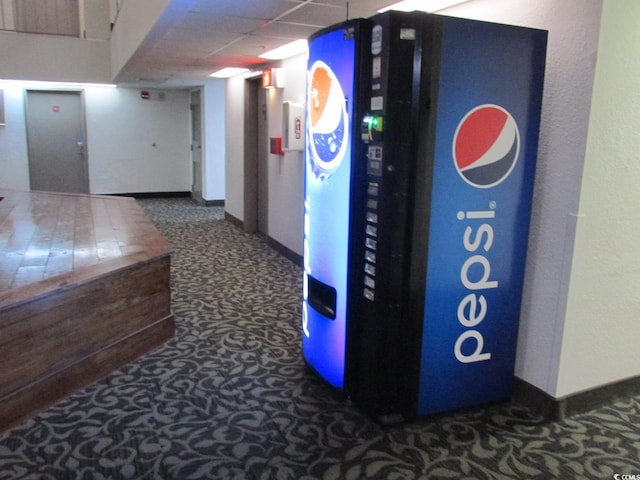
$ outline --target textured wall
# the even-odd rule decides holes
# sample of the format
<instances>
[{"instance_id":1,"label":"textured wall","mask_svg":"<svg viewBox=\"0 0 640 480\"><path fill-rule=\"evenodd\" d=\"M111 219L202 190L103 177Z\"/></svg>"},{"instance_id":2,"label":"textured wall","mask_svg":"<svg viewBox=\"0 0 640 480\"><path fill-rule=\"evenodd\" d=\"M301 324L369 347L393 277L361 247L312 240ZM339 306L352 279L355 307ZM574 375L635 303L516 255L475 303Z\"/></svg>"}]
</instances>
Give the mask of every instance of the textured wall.
<instances>
[{"instance_id":1,"label":"textured wall","mask_svg":"<svg viewBox=\"0 0 640 480\"><path fill-rule=\"evenodd\" d=\"M640 236L640 192L640 136L640 93L638 87L640 39L640 3L635 0L605 0L604 4L587 151L580 197L580 208L578 220L558 387L559 396L628 377L640 375L640 350L638 346L638 315L640 311L640 256L637 249Z\"/></svg>"},{"instance_id":2,"label":"textured wall","mask_svg":"<svg viewBox=\"0 0 640 480\"><path fill-rule=\"evenodd\" d=\"M244 113L245 79L240 76L226 80L225 115L225 123L226 127L225 142L226 146L225 153L225 188L226 194L225 209L229 214L238 219L244 221Z\"/></svg>"},{"instance_id":3,"label":"textured wall","mask_svg":"<svg viewBox=\"0 0 640 480\"><path fill-rule=\"evenodd\" d=\"M203 142L204 161L203 196L204 200L225 200L225 157L226 153L225 96L225 81L220 79L215 79L203 86L204 114L203 123L204 127Z\"/></svg>"},{"instance_id":4,"label":"textured wall","mask_svg":"<svg viewBox=\"0 0 640 480\"><path fill-rule=\"evenodd\" d=\"M85 89L87 139L91 193L121 193L191 191L191 175L189 117L189 93L185 90L150 90L149 100L141 100L140 89L94 87Z\"/></svg>"},{"instance_id":5,"label":"textured wall","mask_svg":"<svg viewBox=\"0 0 640 480\"><path fill-rule=\"evenodd\" d=\"M304 186L304 157L302 151L291 151L282 156L269 155L269 215L268 226L269 236L273 238L291 250L302 255L303 208ZM282 101L289 101L300 104L304 104L306 99L305 93L306 87L306 55L300 55L281 62L285 75L285 89L275 89L269 92L274 94L268 96L269 122L269 136L282 137L283 133L283 124Z\"/></svg>"}]
</instances>

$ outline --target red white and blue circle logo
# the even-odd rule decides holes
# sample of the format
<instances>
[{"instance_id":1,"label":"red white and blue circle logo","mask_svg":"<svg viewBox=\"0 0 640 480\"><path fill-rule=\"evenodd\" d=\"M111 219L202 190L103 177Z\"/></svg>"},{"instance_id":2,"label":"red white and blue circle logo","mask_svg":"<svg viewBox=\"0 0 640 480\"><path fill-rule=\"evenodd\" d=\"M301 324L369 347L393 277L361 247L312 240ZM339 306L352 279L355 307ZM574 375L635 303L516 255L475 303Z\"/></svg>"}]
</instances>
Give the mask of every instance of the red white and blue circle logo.
<instances>
[{"instance_id":1,"label":"red white and blue circle logo","mask_svg":"<svg viewBox=\"0 0 640 480\"><path fill-rule=\"evenodd\" d=\"M325 177L337 169L341 163L348 145L349 127L344 93L339 81L331 68L322 61L316 61L310 69L309 74L310 78L308 96L308 122L309 142L314 170L319 177Z\"/></svg>"},{"instance_id":2,"label":"red white and blue circle logo","mask_svg":"<svg viewBox=\"0 0 640 480\"><path fill-rule=\"evenodd\" d=\"M455 167L462 178L471 185L478 188L488 188L496 186L505 180L513 170L519 156L520 138L517 124L509 112L497 105L486 104L477 107L468 112L461 121L456 130L453 142L453 155Z\"/></svg>"}]
</instances>

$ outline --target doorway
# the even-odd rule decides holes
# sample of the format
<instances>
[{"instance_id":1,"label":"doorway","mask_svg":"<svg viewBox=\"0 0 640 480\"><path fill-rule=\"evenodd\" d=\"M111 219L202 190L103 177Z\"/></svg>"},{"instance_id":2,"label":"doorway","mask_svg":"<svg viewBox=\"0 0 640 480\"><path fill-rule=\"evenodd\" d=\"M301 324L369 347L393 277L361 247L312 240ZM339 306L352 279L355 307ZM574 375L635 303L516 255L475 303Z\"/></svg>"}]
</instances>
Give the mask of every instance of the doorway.
<instances>
[{"instance_id":1,"label":"doorway","mask_svg":"<svg viewBox=\"0 0 640 480\"><path fill-rule=\"evenodd\" d=\"M202 140L202 113L201 90L197 89L190 92L191 131L191 145L192 177L192 190L191 197L195 200L199 202L203 201Z\"/></svg>"},{"instance_id":2,"label":"doorway","mask_svg":"<svg viewBox=\"0 0 640 480\"><path fill-rule=\"evenodd\" d=\"M29 172L31 190L71 193L89 193L89 181L83 101L82 91L59 91L27 90L26 99L26 116Z\"/></svg>"},{"instance_id":3,"label":"doorway","mask_svg":"<svg viewBox=\"0 0 640 480\"><path fill-rule=\"evenodd\" d=\"M262 78L257 78L246 80L245 129L245 164L244 195L245 211L244 220L245 230L249 232L257 232L268 236L268 137L267 110L267 98L266 91L262 86Z\"/></svg>"}]
</instances>

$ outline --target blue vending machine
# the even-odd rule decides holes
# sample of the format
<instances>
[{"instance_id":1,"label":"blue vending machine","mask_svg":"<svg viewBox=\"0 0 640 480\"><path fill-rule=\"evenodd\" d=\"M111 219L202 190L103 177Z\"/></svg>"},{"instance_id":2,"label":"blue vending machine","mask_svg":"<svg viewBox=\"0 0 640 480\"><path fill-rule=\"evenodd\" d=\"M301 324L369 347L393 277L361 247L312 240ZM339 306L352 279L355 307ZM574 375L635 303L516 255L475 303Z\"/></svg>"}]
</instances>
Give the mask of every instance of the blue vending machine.
<instances>
[{"instance_id":1,"label":"blue vending machine","mask_svg":"<svg viewBox=\"0 0 640 480\"><path fill-rule=\"evenodd\" d=\"M353 275L349 274L354 260L352 234L360 228L353 225L354 220L363 223L352 213L363 209L361 188L366 180L366 164L353 161L366 155L366 147L360 139L359 123L364 115L364 107L369 91L367 85L368 43L364 40L370 31L369 22L359 19L335 26L315 36L310 45L307 78L307 145L305 161L303 321L303 349L306 360L322 377L335 387L343 389L345 384L347 319L350 302L347 293L352 289L348 284Z\"/></svg>"},{"instance_id":2,"label":"blue vending machine","mask_svg":"<svg viewBox=\"0 0 640 480\"><path fill-rule=\"evenodd\" d=\"M510 398L513 375L537 149L547 38L546 31L421 13L388 12L368 19L350 21L318 32L309 41L304 217L303 353L307 362L319 375L370 414L382 420L407 419Z\"/></svg>"}]
</instances>

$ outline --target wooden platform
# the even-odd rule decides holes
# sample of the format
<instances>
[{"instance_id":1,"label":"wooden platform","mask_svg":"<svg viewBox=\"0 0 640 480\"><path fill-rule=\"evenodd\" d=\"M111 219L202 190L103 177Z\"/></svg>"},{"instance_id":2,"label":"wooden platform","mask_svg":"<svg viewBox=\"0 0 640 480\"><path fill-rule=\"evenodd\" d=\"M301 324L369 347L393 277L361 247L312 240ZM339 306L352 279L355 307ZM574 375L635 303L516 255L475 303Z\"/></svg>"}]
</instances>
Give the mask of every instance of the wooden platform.
<instances>
[{"instance_id":1,"label":"wooden platform","mask_svg":"<svg viewBox=\"0 0 640 480\"><path fill-rule=\"evenodd\" d=\"M46 407L161 344L174 335L174 323L170 305L170 246L132 198L0 190L0 432L20 422Z\"/></svg>"}]
</instances>

